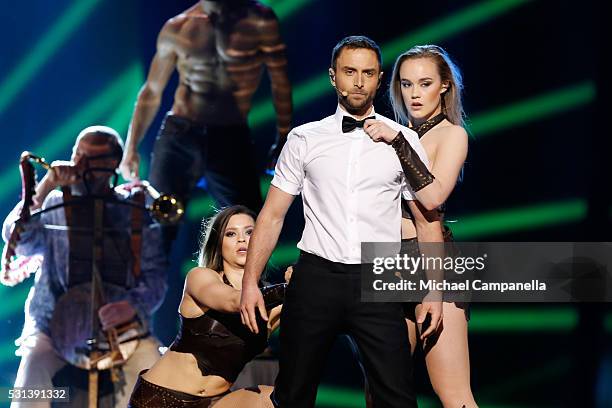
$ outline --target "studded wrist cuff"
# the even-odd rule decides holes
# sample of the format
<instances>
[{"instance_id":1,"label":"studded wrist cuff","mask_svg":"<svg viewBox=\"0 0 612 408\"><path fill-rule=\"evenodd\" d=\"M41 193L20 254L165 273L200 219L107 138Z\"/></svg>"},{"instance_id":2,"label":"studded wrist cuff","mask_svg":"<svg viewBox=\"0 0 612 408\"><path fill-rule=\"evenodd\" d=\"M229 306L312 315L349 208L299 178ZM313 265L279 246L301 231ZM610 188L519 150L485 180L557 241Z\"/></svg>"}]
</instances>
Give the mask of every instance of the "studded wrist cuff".
<instances>
[{"instance_id":1,"label":"studded wrist cuff","mask_svg":"<svg viewBox=\"0 0 612 408\"><path fill-rule=\"evenodd\" d=\"M418 155L414 150L410 144L405 138L401 131L400 131L391 143L398 156L407 181L415 193L433 182L434 176L429 171Z\"/></svg>"}]
</instances>

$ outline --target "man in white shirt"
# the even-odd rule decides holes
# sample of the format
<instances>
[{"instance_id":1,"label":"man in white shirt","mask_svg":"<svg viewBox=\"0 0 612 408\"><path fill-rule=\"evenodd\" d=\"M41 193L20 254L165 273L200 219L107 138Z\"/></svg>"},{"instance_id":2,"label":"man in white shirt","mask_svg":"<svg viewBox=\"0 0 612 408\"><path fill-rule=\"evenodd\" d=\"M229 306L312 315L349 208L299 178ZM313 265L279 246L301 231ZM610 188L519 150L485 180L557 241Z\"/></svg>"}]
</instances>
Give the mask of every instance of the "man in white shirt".
<instances>
[{"instance_id":1,"label":"man in white shirt","mask_svg":"<svg viewBox=\"0 0 612 408\"><path fill-rule=\"evenodd\" d=\"M400 303L368 303L360 301L361 242L400 242L400 196L414 201L414 194L406 180L409 176L399 158L418 156L427 164L427 157L414 132L374 112L372 104L382 76L380 48L368 37L356 36L343 39L334 48L329 76L338 96L339 105L334 115L297 127L291 131L277 163L274 178L251 239L243 281L241 307L242 320L252 331L257 332L256 309L267 320L264 303L257 282L277 242L288 209L296 196L302 194L305 222L304 232L298 246L301 250L300 259L293 269L292 279L287 291L281 319L280 350L280 370L271 399L276 407L314 407L320 374L336 335L344 333L353 336L363 359L375 407L416 407L406 326ZM441 304L432 301L424 309L432 316L432 326L437 326L441 318ZM425 178L416 184L421 188L432 181ZM400 153L394 145L405 149Z\"/></svg>"}]
</instances>

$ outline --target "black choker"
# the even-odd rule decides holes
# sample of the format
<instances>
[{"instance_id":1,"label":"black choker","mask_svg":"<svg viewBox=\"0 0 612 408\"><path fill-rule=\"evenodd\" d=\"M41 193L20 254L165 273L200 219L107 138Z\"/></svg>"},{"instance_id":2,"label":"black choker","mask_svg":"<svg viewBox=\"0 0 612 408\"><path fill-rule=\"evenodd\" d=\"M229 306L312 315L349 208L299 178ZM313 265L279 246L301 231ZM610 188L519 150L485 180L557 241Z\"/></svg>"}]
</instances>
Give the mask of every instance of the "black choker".
<instances>
[{"instance_id":1,"label":"black choker","mask_svg":"<svg viewBox=\"0 0 612 408\"><path fill-rule=\"evenodd\" d=\"M435 126L445 119L446 117L445 113L441 113L430 119L415 127L409 128L413 130L418 134L419 138L420 138L424 135Z\"/></svg>"}]
</instances>

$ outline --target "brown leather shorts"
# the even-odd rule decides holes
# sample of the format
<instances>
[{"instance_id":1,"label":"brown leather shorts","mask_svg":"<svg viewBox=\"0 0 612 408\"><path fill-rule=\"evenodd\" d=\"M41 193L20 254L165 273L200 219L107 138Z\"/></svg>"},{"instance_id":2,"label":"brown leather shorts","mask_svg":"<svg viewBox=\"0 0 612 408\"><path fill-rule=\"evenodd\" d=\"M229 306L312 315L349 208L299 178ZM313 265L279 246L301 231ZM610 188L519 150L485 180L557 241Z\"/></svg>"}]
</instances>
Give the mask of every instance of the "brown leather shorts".
<instances>
[{"instance_id":1,"label":"brown leather shorts","mask_svg":"<svg viewBox=\"0 0 612 408\"><path fill-rule=\"evenodd\" d=\"M135 386L128 404L128 408L210 408L220 399L231 391L228 391L212 397L205 397L197 396L166 388L147 381L141 376L146 370L141 372Z\"/></svg>"}]
</instances>

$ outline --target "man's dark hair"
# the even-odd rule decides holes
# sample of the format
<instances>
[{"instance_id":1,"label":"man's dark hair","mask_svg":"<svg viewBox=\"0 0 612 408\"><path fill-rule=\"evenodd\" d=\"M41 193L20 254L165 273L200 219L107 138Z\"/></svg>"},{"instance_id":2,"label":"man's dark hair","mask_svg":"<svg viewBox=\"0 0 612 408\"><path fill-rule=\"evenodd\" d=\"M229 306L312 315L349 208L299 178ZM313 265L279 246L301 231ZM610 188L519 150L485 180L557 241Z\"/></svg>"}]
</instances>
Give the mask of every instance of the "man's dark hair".
<instances>
[{"instance_id":1,"label":"man's dark hair","mask_svg":"<svg viewBox=\"0 0 612 408\"><path fill-rule=\"evenodd\" d=\"M382 69L382 55L381 51L379 47L374 41L369 38L365 36L349 36L339 41L334 48L332 52L331 66L335 71L337 59L341 52L344 48L351 49L358 49L363 48L372 50L376 53L379 64L379 69Z\"/></svg>"}]
</instances>

